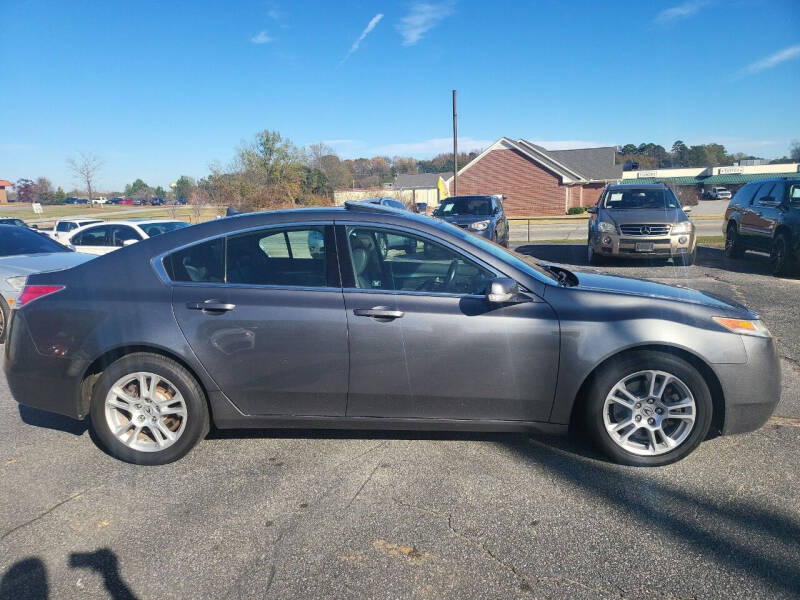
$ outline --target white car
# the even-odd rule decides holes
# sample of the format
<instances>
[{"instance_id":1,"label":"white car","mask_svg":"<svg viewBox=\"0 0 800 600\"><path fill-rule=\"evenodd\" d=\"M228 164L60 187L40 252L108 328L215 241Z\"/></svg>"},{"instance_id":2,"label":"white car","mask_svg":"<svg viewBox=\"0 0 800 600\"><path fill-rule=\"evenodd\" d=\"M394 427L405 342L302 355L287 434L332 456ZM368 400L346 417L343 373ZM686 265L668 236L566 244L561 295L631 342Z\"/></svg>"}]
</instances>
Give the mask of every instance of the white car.
<instances>
[{"instance_id":1,"label":"white car","mask_svg":"<svg viewBox=\"0 0 800 600\"><path fill-rule=\"evenodd\" d=\"M731 199L732 195L728 189L724 187L712 187L708 193L708 196L713 199Z\"/></svg>"},{"instance_id":2,"label":"white car","mask_svg":"<svg viewBox=\"0 0 800 600\"><path fill-rule=\"evenodd\" d=\"M72 232L66 242L76 250L83 253L96 254L105 254L114 250L163 233L190 226L187 222L164 219L132 219L130 220L109 221L82 227Z\"/></svg>"},{"instance_id":3,"label":"white car","mask_svg":"<svg viewBox=\"0 0 800 600\"><path fill-rule=\"evenodd\" d=\"M83 218L69 218L57 220L53 230L45 232L53 239L61 243L66 243L72 232L83 226L98 223L102 223L103 221L99 219Z\"/></svg>"}]
</instances>

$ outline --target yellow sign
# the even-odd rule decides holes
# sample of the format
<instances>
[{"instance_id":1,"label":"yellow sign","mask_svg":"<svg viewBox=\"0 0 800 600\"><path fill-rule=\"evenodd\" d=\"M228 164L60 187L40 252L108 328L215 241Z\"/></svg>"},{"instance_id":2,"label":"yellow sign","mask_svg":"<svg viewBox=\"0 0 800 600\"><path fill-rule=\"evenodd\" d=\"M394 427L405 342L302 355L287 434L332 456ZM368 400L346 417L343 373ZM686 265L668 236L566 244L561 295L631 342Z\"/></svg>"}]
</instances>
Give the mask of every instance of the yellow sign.
<instances>
[{"instance_id":1,"label":"yellow sign","mask_svg":"<svg viewBox=\"0 0 800 600\"><path fill-rule=\"evenodd\" d=\"M447 185L441 176L440 176L438 180L438 188L439 192L440 200L442 200L449 197L449 193Z\"/></svg>"}]
</instances>

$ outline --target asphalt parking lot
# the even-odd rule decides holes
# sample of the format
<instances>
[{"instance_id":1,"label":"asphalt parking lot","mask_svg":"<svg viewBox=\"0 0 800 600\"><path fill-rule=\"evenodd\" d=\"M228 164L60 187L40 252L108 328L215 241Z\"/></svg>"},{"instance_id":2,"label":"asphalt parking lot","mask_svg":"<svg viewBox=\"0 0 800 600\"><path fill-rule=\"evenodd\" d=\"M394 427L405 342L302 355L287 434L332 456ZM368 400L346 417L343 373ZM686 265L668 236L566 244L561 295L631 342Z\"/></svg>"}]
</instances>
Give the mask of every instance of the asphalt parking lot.
<instances>
[{"instance_id":1,"label":"asphalt parking lot","mask_svg":"<svg viewBox=\"0 0 800 600\"><path fill-rule=\"evenodd\" d=\"M729 262L718 249L701 248L695 267L642 263L617 264L600 270L687 285L732 297L759 311L777 339L783 366L783 397L771 422L756 433L709 440L682 462L660 469L636 469L610 464L580 439L556 439L509 435L279 431L214 432L185 459L164 467L141 468L118 462L96 449L84 424L17 406L0 376L0 598L184 598L188 597L421 598L784 598L800 596L800 336L798 301L800 279L777 279L767 275L765 261L754 255ZM517 250L529 256L586 269L584 245L522 245Z\"/></svg>"}]
</instances>

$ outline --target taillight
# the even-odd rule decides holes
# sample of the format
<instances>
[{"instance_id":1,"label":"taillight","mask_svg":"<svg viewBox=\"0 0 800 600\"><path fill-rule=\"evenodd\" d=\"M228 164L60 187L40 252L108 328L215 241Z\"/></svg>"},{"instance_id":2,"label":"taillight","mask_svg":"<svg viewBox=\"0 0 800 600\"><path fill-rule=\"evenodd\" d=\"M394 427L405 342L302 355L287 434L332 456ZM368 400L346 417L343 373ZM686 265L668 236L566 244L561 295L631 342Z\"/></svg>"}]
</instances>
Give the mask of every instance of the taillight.
<instances>
[{"instance_id":1,"label":"taillight","mask_svg":"<svg viewBox=\"0 0 800 600\"><path fill-rule=\"evenodd\" d=\"M21 307L26 305L35 300L62 290L66 287L62 285L26 285L23 290L18 299L17 307Z\"/></svg>"}]
</instances>

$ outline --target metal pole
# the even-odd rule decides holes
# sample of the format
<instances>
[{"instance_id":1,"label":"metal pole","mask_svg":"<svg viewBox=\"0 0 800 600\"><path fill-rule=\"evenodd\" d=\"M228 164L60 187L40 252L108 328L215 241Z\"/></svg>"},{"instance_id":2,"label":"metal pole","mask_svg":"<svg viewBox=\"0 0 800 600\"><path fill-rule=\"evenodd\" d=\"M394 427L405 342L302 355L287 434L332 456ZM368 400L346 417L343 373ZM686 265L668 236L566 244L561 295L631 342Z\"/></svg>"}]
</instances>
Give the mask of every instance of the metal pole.
<instances>
[{"instance_id":1,"label":"metal pole","mask_svg":"<svg viewBox=\"0 0 800 600\"><path fill-rule=\"evenodd\" d=\"M453 145L454 161L453 174L454 172L453 181L453 195L458 195L458 161L457 154L458 156L457 133L457 113L456 94L456 90L452 90L453 114Z\"/></svg>"}]
</instances>

